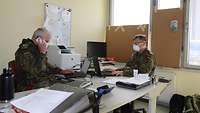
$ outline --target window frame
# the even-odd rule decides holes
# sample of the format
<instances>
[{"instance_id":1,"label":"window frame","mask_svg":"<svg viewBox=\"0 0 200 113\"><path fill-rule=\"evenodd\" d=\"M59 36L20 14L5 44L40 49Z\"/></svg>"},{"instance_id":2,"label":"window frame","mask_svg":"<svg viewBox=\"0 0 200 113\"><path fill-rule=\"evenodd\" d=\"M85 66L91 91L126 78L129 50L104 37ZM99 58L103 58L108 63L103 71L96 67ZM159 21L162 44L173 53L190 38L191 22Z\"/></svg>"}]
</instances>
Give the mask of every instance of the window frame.
<instances>
[{"instance_id":1,"label":"window frame","mask_svg":"<svg viewBox=\"0 0 200 113\"><path fill-rule=\"evenodd\" d=\"M182 8L183 6L183 1L185 0L180 0L180 7L169 8L163 9L159 9L159 0L156 0L156 6L157 4L156 9L158 10L162 10L173 9Z\"/></svg>"},{"instance_id":2,"label":"window frame","mask_svg":"<svg viewBox=\"0 0 200 113\"><path fill-rule=\"evenodd\" d=\"M109 11L109 17L110 17L109 21L109 25L113 26L114 22L114 0L109 0L109 8L110 6Z\"/></svg>"},{"instance_id":3,"label":"window frame","mask_svg":"<svg viewBox=\"0 0 200 113\"><path fill-rule=\"evenodd\" d=\"M157 3L157 0L150 0L150 13L149 22L148 26L149 24L148 31L148 49L151 50L151 46L152 32L152 23L153 13ZM115 26L113 25L114 23L114 0L109 0L109 13L108 11L109 15L108 26ZM125 26L127 26L126 24Z\"/></svg>"},{"instance_id":4,"label":"window frame","mask_svg":"<svg viewBox=\"0 0 200 113\"><path fill-rule=\"evenodd\" d=\"M189 46L189 39L188 35L189 23L189 12L190 0L179 0L181 1L181 5L180 7L183 11L184 9L184 26L183 39L182 52L180 58L181 56L181 65L183 68L192 69L198 69L199 71L200 67L200 66L190 65L188 61L189 59L188 60L189 48L188 50ZM151 37L152 33L152 24L153 12L155 12L157 10L165 10L163 9L158 9L158 0L151 0L150 5L151 5L150 8L150 17L148 31L148 39L149 39L148 43L148 47L151 51L151 41L152 35ZM114 0L109 0L109 26L113 26L113 20L114 14L113 16L114 9L113 11L114 7L113 5ZM172 9L174 9L173 7Z\"/></svg>"},{"instance_id":5,"label":"window frame","mask_svg":"<svg viewBox=\"0 0 200 113\"><path fill-rule=\"evenodd\" d=\"M114 25L114 0L109 0L109 25L112 26L119 26L117 25ZM152 16L152 7L153 9L152 5L154 4L151 4L155 1L154 0L150 0L150 14L149 21L149 25L151 25L151 22L152 18L151 20ZM130 26L128 25L119 25L120 26ZM132 25L134 26L134 24L129 24ZM137 24L140 25L142 24Z\"/></svg>"},{"instance_id":6,"label":"window frame","mask_svg":"<svg viewBox=\"0 0 200 113\"><path fill-rule=\"evenodd\" d=\"M183 59L182 57L183 61L182 59L183 65L183 67L193 69L200 69L200 65L198 66L189 64L189 57L188 59L189 51L189 39L190 41L188 34L189 36L189 14L190 4L190 0L185 0L185 11L184 18L185 16L184 21L184 31L183 46Z\"/></svg>"}]
</instances>

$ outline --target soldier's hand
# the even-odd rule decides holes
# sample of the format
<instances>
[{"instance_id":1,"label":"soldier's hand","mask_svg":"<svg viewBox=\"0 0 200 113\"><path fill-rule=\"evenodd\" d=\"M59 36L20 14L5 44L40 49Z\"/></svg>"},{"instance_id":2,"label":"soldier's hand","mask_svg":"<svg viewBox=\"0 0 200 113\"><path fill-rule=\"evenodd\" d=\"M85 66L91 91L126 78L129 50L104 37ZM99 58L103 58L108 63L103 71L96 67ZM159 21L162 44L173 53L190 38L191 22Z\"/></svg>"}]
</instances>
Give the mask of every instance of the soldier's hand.
<instances>
[{"instance_id":1,"label":"soldier's hand","mask_svg":"<svg viewBox=\"0 0 200 113\"><path fill-rule=\"evenodd\" d=\"M70 69L64 69L66 70L62 70L60 73L60 74L65 75L70 75L74 73L74 71Z\"/></svg>"},{"instance_id":2,"label":"soldier's hand","mask_svg":"<svg viewBox=\"0 0 200 113\"><path fill-rule=\"evenodd\" d=\"M122 76L123 75L123 71L114 71L110 74L118 76Z\"/></svg>"},{"instance_id":3,"label":"soldier's hand","mask_svg":"<svg viewBox=\"0 0 200 113\"><path fill-rule=\"evenodd\" d=\"M36 40L36 41L38 45L38 47L40 51L42 54L46 54L48 49L47 48L47 44L43 39L39 38L37 39Z\"/></svg>"}]
</instances>

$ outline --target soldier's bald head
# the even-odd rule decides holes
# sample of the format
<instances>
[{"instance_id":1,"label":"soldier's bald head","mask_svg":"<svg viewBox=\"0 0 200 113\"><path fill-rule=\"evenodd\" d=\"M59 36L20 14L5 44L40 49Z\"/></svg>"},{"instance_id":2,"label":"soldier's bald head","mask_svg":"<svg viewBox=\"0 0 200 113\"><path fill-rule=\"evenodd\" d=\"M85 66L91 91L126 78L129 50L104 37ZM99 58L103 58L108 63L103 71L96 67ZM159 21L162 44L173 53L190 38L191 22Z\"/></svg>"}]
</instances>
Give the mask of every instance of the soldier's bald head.
<instances>
[{"instance_id":1,"label":"soldier's bald head","mask_svg":"<svg viewBox=\"0 0 200 113\"><path fill-rule=\"evenodd\" d=\"M47 42L48 43L51 37L50 34L46 28L37 28L34 32L32 38L32 40L36 40L37 38L41 38Z\"/></svg>"}]
</instances>

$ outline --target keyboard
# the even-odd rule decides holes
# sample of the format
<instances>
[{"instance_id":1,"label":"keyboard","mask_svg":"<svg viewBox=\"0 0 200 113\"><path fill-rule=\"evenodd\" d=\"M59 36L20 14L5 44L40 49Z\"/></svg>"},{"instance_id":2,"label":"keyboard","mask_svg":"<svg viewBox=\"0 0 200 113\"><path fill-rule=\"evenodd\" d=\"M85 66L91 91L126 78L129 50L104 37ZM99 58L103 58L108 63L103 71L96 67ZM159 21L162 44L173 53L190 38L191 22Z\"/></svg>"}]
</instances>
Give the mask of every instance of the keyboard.
<instances>
[{"instance_id":1,"label":"keyboard","mask_svg":"<svg viewBox=\"0 0 200 113\"><path fill-rule=\"evenodd\" d=\"M73 73L73 74L68 76L69 78L73 78L82 77L80 78L86 77L87 74L86 74L82 72L77 72Z\"/></svg>"},{"instance_id":2,"label":"keyboard","mask_svg":"<svg viewBox=\"0 0 200 113\"><path fill-rule=\"evenodd\" d=\"M102 74L102 76L108 77L112 77L117 75L112 75L111 72L101 72Z\"/></svg>"}]
</instances>

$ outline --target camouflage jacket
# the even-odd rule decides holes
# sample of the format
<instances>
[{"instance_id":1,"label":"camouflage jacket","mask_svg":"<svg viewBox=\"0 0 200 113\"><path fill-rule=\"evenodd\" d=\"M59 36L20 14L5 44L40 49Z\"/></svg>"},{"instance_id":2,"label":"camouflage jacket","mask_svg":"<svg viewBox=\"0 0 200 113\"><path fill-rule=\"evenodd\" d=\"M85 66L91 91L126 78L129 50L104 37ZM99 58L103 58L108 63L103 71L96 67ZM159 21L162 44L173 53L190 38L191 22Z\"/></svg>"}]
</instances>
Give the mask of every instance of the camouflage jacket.
<instances>
[{"instance_id":1,"label":"camouflage jacket","mask_svg":"<svg viewBox=\"0 0 200 113\"><path fill-rule=\"evenodd\" d=\"M138 69L138 73L150 73L155 66L155 59L154 57L149 50L145 49L147 50L145 50L141 53L137 52L133 53L133 55L126 64L126 65L123 69L123 75L126 76L130 76L134 75L131 73L133 73L133 69Z\"/></svg>"},{"instance_id":2,"label":"camouflage jacket","mask_svg":"<svg viewBox=\"0 0 200 113\"><path fill-rule=\"evenodd\" d=\"M54 83L55 79L55 77L56 76L52 75L60 72L60 69L53 66L48 63L47 62L47 58L45 54L41 54L38 49L38 48L31 39L23 39L22 43L20 44L18 49L15 54L16 66L16 74L15 79L16 87L16 91L21 91L29 89L36 88L45 87Z\"/></svg>"},{"instance_id":3,"label":"camouflage jacket","mask_svg":"<svg viewBox=\"0 0 200 113\"><path fill-rule=\"evenodd\" d=\"M200 95L196 94L192 96L187 96L185 99L185 104L183 113L200 113Z\"/></svg>"}]
</instances>

